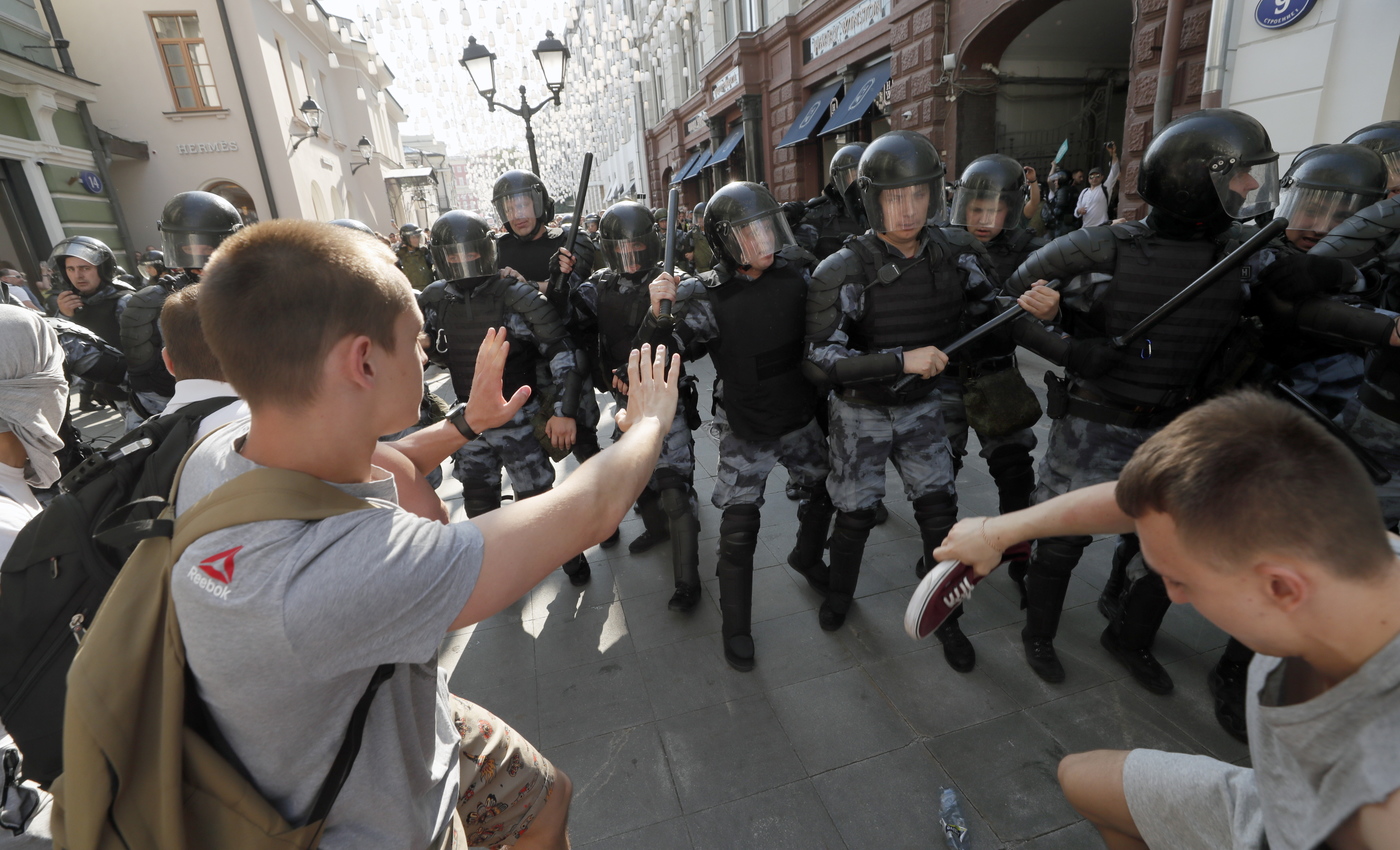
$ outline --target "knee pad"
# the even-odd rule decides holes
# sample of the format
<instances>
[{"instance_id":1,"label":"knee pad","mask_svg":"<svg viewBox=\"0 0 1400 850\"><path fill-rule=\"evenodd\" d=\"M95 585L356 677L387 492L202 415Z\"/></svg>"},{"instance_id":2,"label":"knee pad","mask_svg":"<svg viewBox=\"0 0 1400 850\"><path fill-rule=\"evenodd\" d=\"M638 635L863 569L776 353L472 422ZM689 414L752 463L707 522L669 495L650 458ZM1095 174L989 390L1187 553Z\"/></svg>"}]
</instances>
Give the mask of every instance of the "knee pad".
<instances>
[{"instance_id":1,"label":"knee pad","mask_svg":"<svg viewBox=\"0 0 1400 850\"><path fill-rule=\"evenodd\" d=\"M1092 541L1092 536L1077 536L1044 538L1038 541L1033 559L1034 571L1046 576L1068 577L1080 559L1084 550Z\"/></svg>"},{"instance_id":2,"label":"knee pad","mask_svg":"<svg viewBox=\"0 0 1400 850\"><path fill-rule=\"evenodd\" d=\"M866 535L875 526L876 509L868 508L849 512L837 511L833 527L836 531Z\"/></svg>"},{"instance_id":3,"label":"knee pad","mask_svg":"<svg viewBox=\"0 0 1400 850\"><path fill-rule=\"evenodd\" d=\"M502 502L500 489L484 487L479 485L463 485L463 507L469 517L474 517L499 508Z\"/></svg>"},{"instance_id":4,"label":"knee pad","mask_svg":"<svg viewBox=\"0 0 1400 850\"><path fill-rule=\"evenodd\" d=\"M913 500L912 504L915 521L920 528L929 527L950 527L955 523L958 510L956 492L937 491L920 496Z\"/></svg>"},{"instance_id":5,"label":"knee pad","mask_svg":"<svg viewBox=\"0 0 1400 850\"><path fill-rule=\"evenodd\" d=\"M1033 462L1029 450L1022 446L1016 445L1006 445L998 448L992 452L987 459L988 469L992 477L999 481L1006 477L1033 474Z\"/></svg>"},{"instance_id":6,"label":"knee pad","mask_svg":"<svg viewBox=\"0 0 1400 850\"><path fill-rule=\"evenodd\" d=\"M723 538L733 536L740 539L747 539L756 541L758 532L760 528L760 509L755 504L740 504L725 508L721 516L720 533Z\"/></svg>"}]
</instances>

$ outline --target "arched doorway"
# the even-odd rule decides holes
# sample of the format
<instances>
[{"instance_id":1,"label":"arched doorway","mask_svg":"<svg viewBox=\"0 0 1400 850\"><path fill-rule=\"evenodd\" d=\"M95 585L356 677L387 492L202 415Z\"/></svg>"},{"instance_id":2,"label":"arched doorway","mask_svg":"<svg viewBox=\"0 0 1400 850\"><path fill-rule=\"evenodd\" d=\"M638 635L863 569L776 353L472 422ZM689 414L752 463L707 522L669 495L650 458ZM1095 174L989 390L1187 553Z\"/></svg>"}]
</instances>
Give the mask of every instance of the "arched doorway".
<instances>
[{"instance_id":1,"label":"arched doorway","mask_svg":"<svg viewBox=\"0 0 1400 850\"><path fill-rule=\"evenodd\" d=\"M333 218L329 214L329 205L324 191L318 182L313 180L311 184L311 193L312 197L313 213L317 221L328 221Z\"/></svg>"},{"instance_id":2,"label":"arched doorway","mask_svg":"<svg viewBox=\"0 0 1400 850\"><path fill-rule=\"evenodd\" d=\"M259 219L255 204L250 193L237 183L227 180L215 180L206 185L203 190L220 196L229 201L239 212L245 225L255 224Z\"/></svg>"}]
</instances>

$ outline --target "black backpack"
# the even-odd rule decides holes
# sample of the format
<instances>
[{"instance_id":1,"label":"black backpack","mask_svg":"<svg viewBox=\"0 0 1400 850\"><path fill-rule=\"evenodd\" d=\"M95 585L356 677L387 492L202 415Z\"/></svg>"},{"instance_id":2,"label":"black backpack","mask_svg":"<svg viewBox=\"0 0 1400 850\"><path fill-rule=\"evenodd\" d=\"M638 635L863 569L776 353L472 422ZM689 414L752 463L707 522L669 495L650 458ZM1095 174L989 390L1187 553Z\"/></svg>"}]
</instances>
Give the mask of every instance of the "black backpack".
<instances>
[{"instance_id":1,"label":"black backpack","mask_svg":"<svg viewBox=\"0 0 1400 850\"><path fill-rule=\"evenodd\" d=\"M0 719L24 755L24 776L46 787L61 773L64 705L67 673L81 639L121 567L141 540L157 532L154 518L169 493L174 476L204 417L236 401L230 396L194 402L172 414L152 418L80 464L59 481L60 494L21 529L0 568ZM129 516L139 516L143 506L151 517L117 524Z\"/></svg>"}]
</instances>

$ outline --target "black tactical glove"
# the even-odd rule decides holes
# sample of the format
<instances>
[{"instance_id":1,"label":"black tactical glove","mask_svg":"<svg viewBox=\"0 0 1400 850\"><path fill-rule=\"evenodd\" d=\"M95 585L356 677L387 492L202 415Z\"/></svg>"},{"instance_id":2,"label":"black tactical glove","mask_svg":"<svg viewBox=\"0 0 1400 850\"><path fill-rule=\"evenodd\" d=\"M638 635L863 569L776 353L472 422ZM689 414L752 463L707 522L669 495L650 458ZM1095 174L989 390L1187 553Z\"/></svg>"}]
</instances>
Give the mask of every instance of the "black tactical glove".
<instances>
[{"instance_id":1,"label":"black tactical glove","mask_svg":"<svg viewBox=\"0 0 1400 850\"><path fill-rule=\"evenodd\" d=\"M1313 296L1341 292L1349 288L1355 280L1355 268L1344 260L1304 254L1290 254L1279 257L1259 274L1260 284L1283 301L1297 302Z\"/></svg>"},{"instance_id":2,"label":"black tactical glove","mask_svg":"<svg viewBox=\"0 0 1400 850\"><path fill-rule=\"evenodd\" d=\"M1123 359L1123 352L1114 348L1106 339L1071 339L1066 366L1068 371L1076 376L1090 379L1103 376L1113 369Z\"/></svg>"},{"instance_id":3,"label":"black tactical glove","mask_svg":"<svg viewBox=\"0 0 1400 850\"><path fill-rule=\"evenodd\" d=\"M562 274L560 263L561 255L557 249L550 257L548 263L548 269L552 279L557 277Z\"/></svg>"}]
</instances>

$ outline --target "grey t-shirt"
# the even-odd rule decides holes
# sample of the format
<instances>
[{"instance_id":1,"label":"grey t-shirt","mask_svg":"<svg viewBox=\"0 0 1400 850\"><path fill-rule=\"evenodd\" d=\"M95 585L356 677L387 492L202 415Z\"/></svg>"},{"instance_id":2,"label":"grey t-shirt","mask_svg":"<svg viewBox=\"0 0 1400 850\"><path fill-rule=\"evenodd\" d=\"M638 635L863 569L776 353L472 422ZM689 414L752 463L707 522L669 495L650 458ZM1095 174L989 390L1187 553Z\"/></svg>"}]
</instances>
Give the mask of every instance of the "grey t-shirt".
<instances>
[{"instance_id":1,"label":"grey t-shirt","mask_svg":"<svg viewBox=\"0 0 1400 850\"><path fill-rule=\"evenodd\" d=\"M449 713L447 680L436 664L436 648L475 586L483 553L482 535L469 522L443 526L399 509L392 477L377 468L375 482L335 487L379 506L312 523L277 521L242 525L208 535L191 544L172 571L172 592L191 670L218 726L260 790L294 825L306 816L348 729L350 715L377 665L392 663L397 667L375 696L355 765L330 814L321 847L327 850L423 850L449 819L458 794L458 736ZM230 425L204 441L187 463L177 500L177 514L225 482L258 467L235 451L248 429L247 422Z\"/></svg>"},{"instance_id":2,"label":"grey t-shirt","mask_svg":"<svg viewBox=\"0 0 1400 850\"><path fill-rule=\"evenodd\" d=\"M1279 705L1287 660L1257 655L1250 667L1247 718L1251 753L1268 842L1274 850L1309 850L1319 845L1359 808L1383 801L1400 787L1400 639L1398 635L1352 674L1331 689L1302 703Z\"/></svg>"}]
</instances>

